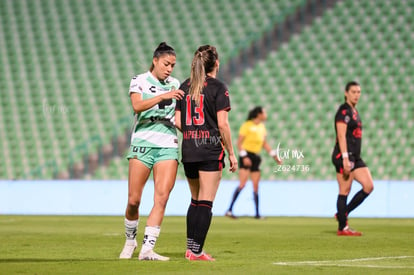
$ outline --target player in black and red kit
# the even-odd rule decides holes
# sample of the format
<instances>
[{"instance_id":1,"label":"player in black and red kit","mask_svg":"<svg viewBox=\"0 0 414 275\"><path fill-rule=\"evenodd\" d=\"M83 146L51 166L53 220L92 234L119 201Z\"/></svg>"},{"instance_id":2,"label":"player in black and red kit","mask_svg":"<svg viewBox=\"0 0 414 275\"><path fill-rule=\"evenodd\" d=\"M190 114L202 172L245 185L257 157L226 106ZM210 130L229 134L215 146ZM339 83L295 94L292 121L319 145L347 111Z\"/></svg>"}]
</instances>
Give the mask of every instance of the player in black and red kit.
<instances>
[{"instance_id":1,"label":"player in black and red kit","mask_svg":"<svg viewBox=\"0 0 414 275\"><path fill-rule=\"evenodd\" d=\"M184 257L191 261L198 260L215 261L211 256L203 251L203 246L211 223L213 202L219 185L224 165L225 149L229 155L230 171L235 173L238 164L233 150L230 127L228 120L228 112L230 108L229 94L226 86L216 78L219 66L218 55L215 46L206 45L198 48L194 56L191 68L191 77L181 84L180 89L184 91L184 96L181 100L177 100L175 118L177 128L183 132L182 151L182 161L191 192L191 202L187 214L187 249Z\"/></svg>"},{"instance_id":2,"label":"player in black and red kit","mask_svg":"<svg viewBox=\"0 0 414 275\"><path fill-rule=\"evenodd\" d=\"M352 81L346 84L345 91L345 103L340 106L335 116L336 143L332 155L332 161L336 169L337 179L339 186L339 194L337 200L337 212L336 217L339 224L337 234L339 236L361 236L362 233L350 229L347 222L349 213L361 204L365 199L373 190L373 181L370 171L360 156L361 151L362 131L362 121L356 108L361 92L360 86L356 81ZM347 198L350 192L352 183L354 179L362 185L362 189L354 195L349 204L347 204Z\"/></svg>"}]
</instances>

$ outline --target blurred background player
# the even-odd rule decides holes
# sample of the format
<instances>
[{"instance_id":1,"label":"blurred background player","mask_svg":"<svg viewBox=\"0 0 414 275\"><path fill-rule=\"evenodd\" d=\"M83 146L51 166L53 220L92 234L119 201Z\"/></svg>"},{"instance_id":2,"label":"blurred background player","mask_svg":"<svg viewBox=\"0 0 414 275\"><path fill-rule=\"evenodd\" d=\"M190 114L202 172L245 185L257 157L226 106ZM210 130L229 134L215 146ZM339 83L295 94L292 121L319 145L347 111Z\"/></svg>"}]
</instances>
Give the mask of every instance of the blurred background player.
<instances>
[{"instance_id":1,"label":"blurred background player","mask_svg":"<svg viewBox=\"0 0 414 275\"><path fill-rule=\"evenodd\" d=\"M361 90L360 86L357 82L353 81L346 84L345 91L345 102L338 109L335 116L335 121L336 143L332 155L332 161L336 171L336 175L339 186L339 194L337 200L337 212L336 217L338 221L338 228L337 235L342 236L361 236L362 234L349 228L347 221L349 213L361 204L365 199L373 190L373 181L370 171L360 156L361 151L362 131L362 122L356 107L361 94ZM349 204L347 204L347 198L350 192L352 183L354 179L362 185L362 189L354 195Z\"/></svg>"},{"instance_id":2,"label":"blurred background player","mask_svg":"<svg viewBox=\"0 0 414 275\"><path fill-rule=\"evenodd\" d=\"M235 172L238 165L233 150L230 127L228 120L228 111L230 111L230 101L227 87L220 81L216 77L219 67L219 59L215 46L205 45L198 48L194 55L191 67L191 75L180 87L185 93L183 99L177 101L176 110L176 126L183 132L182 151L182 159L185 175L187 179L191 193L191 202L187 214L187 249L184 257L191 261L197 260L214 261L213 257L202 250L211 223L213 202L221 179L224 163L225 149L229 155L230 171Z\"/></svg>"},{"instance_id":3,"label":"blurred background player","mask_svg":"<svg viewBox=\"0 0 414 275\"><path fill-rule=\"evenodd\" d=\"M148 72L135 76L131 81L129 91L131 101L135 116L135 122L132 130L131 145L127 158L129 162L128 189L128 201L125 214L125 229L126 241L119 258L132 258L133 253L137 246L136 235L139 219L139 207L143 190L152 169L154 181L154 204L147 220L142 247L139 256L139 260L157 260L166 261L170 258L159 255L152 250L160 233L160 229L169 195L174 185L178 166L178 142L174 120L175 106L176 100L182 97L183 92L175 89L179 86L179 81L170 76L176 63L176 54L173 48L163 42L157 48L153 54L152 64Z\"/></svg>"},{"instance_id":4,"label":"blurred background player","mask_svg":"<svg viewBox=\"0 0 414 275\"><path fill-rule=\"evenodd\" d=\"M264 108L257 106L249 112L247 119L240 127L237 145L239 152L239 163L240 167L239 172L239 185L234 192L230 206L225 215L232 218L236 218L232 213L234 204L243 188L244 188L250 176L253 184L253 193L255 205L255 218L259 219L261 218L259 210L259 197L258 195L259 183L261 175L260 168L261 158L259 154L263 147L277 163L281 165L282 161L278 157L275 150L272 150L266 139L267 131L264 122L267 118L267 114Z\"/></svg>"}]
</instances>

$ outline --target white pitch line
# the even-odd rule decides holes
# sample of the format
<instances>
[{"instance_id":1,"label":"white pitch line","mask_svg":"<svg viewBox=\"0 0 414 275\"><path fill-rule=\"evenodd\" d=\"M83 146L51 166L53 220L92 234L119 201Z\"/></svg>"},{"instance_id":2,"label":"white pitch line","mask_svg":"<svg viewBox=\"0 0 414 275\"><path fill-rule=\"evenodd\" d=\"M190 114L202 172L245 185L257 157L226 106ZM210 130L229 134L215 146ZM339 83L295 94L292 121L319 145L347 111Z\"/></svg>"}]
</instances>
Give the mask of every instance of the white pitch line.
<instances>
[{"instance_id":1,"label":"white pitch line","mask_svg":"<svg viewBox=\"0 0 414 275\"><path fill-rule=\"evenodd\" d=\"M374 261L390 259L399 259L414 258L414 256L393 256L389 257L383 257L363 258L349 259L339 260L335 260L313 261L309 261L287 262L278 262L272 263L276 265L295 266L302 266L306 265L313 266L331 266L352 267L356 267L379 268L405 268L414 269L414 266L386 266L367 264L369 265L357 264L345 264L348 263L353 262Z\"/></svg>"}]
</instances>

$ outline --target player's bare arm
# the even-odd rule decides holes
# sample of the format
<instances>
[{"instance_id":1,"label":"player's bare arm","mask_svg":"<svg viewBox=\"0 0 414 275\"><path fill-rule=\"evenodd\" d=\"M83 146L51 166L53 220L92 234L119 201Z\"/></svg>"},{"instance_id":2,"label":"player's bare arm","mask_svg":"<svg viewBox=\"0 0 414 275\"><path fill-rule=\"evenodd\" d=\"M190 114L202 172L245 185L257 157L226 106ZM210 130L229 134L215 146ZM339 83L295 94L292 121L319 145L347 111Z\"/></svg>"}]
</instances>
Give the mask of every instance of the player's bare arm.
<instances>
[{"instance_id":1,"label":"player's bare arm","mask_svg":"<svg viewBox=\"0 0 414 275\"><path fill-rule=\"evenodd\" d=\"M138 93L132 93L130 97L131 99L132 106L135 113L139 113L143 111L147 110L160 103L161 101L171 99L182 99L184 92L181 90L172 90L172 91L147 99L142 99L142 95Z\"/></svg>"}]
</instances>

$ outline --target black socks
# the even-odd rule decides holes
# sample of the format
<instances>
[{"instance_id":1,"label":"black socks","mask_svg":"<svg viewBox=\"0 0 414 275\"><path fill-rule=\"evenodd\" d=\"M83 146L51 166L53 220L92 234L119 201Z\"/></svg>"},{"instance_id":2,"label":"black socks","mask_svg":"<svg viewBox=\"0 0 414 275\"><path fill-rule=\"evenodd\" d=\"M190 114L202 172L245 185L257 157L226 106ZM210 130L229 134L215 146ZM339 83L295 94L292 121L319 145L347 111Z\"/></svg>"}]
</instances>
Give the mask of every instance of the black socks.
<instances>
[{"instance_id":1,"label":"black socks","mask_svg":"<svg viewBox=\"0 0 414 275\"><path fill-rule=\"evenodd\" d=\"M347 212L348 214L357 207L368 197L369 193L365 193L362 189L360 191L356 193L350 202L347 207Z\"/></svg>"},{"instance_id":2,"label":"black socks","mask_svg":"<svg viewBox=\"0 0 414 275\"><path fill-rule=\"evenodd\" d=\"M234 192L233 196L232 201L228 210L231 211L232 211L233 206L242 189L241 190L238 186Z\"/></svg>"},{"instance_id":3,"label":"black socks","mask_svg":"<svg viewBox=\"0 0 414 275\"><path fill-rule=\"evenodd\" d=\"M198 254L202 252L205 240L211 223L212 215L212 211L211 211L213 203L212 201L198 201L192 200L192 201L187 213L187 249L190 249L193 253Z\"/></svg>"},{"instance_id":4,"label":"black socks","mask_svg":"<svg viewBox=\"0 0 414 275\"><path fill-rule=\"evenodd\" d=\"M344 230L342 229L346 226L347 216L347 212L346 214L347 208L347 196L345 195L338 195L337 202L337 217L339 225L338 228L340 230Z\"/></svg>"},{"instance_id":5,"label":"black socks","mask_svg":"<svg viewBox=\"0 0 414 275\"><path fill-rule=\"evenodd\" d=\"M196 200L191 199L191 202L187 212L186 222L187 232L187 249L191 249L192 246L194 241L195 221L196 223L195 215L196 217L196 210L199 202Z\"/></svg>"},{"instance_id":6,"label":"black socks","mask_svg":"<svg viewBox=\"0 0 414 275\"><path fill-rule=\"evenodd\" d=\"M254 192L253 194L254 194L255 212L256 210L256 218L259 218L260 217L259 212L259 200L258 193Z\"/></svg>"}]
</instances>

